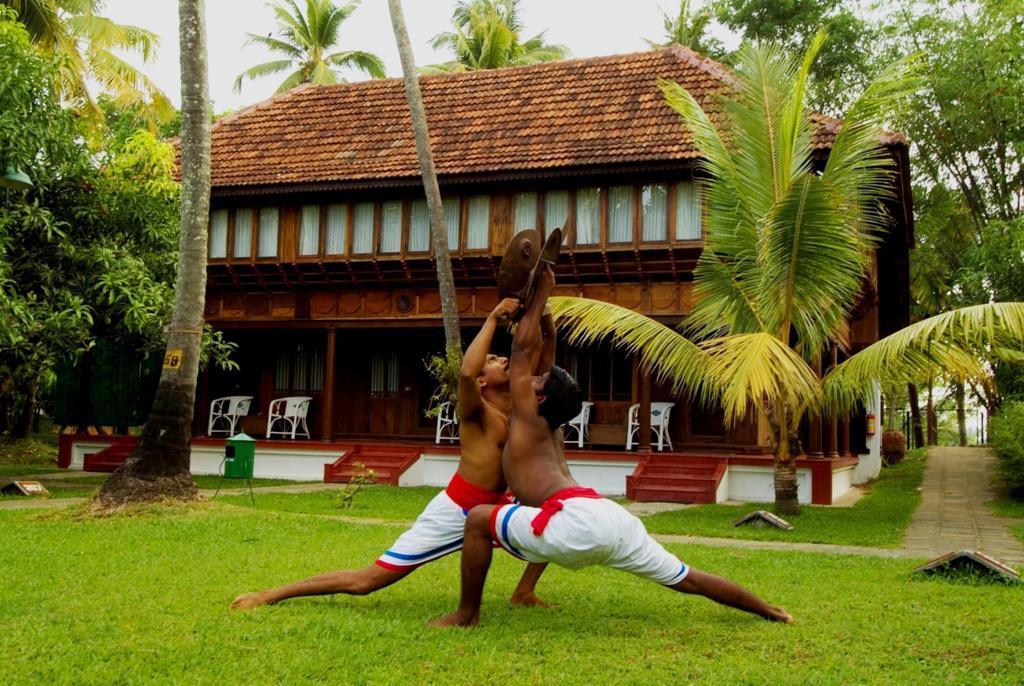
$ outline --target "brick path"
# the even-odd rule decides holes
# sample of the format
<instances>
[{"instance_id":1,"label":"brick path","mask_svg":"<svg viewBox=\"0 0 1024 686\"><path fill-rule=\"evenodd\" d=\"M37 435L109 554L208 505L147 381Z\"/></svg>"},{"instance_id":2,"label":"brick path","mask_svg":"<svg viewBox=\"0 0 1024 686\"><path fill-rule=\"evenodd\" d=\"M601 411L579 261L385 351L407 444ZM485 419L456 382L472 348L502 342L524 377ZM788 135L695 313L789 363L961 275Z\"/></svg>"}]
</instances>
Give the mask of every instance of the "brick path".
<instances>
[{"instance_id":1,"label":"brick path","mask_svg":"<svg viewBox=\"0 0 1024 686\"><path fill-rule=\"evenodd\" d=\"M996 459L990 450L981 448L934 447L929 449L928 461L922 485L922 501L905 533L903 549L917 557L934 557L946 552L962 549L979 550L1002 561L1018 567L1024 565L1024 545L1006 530L1005 521L995 517L984 503L996 497L991 486L996 467Z\"/></svg>"}]
</instances>

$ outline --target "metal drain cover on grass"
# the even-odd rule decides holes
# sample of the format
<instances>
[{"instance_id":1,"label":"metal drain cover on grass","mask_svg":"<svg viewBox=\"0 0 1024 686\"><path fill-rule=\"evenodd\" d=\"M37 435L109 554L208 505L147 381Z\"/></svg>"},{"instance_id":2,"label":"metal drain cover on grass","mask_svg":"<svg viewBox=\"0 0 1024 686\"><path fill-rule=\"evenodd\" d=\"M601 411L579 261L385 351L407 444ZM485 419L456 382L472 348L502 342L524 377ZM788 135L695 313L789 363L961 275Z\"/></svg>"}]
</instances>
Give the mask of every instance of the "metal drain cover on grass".
<instances>
[{"instance_id":1,"label":"metal drain cover on grass","mask_svg":"<svg viewBox=\"0 0 1024 686\"><path fill-rule=\"evenodd\" d=\"M752 512L737 520L733 524L733 526L749 525L760 528L774 527L784 530L793 530L793 526L783 519L773 513L762 510L758 510Z\"/></svg>"},{"instance_id":2,"label":"metal drain cover on grass","mask_svg":"<svg viewBox=\"0 0 1024 686\"><path fill-rule=\"evenodd\" d=\"M936 574L963 573L979 573L991 576L995 576L1002 580L1016 583L1022 581L1021 575L1015 570L1006 564L979 551L974 551L966 549L945 554L914 569L913 573Z\"/></svg>"}]
</instances>

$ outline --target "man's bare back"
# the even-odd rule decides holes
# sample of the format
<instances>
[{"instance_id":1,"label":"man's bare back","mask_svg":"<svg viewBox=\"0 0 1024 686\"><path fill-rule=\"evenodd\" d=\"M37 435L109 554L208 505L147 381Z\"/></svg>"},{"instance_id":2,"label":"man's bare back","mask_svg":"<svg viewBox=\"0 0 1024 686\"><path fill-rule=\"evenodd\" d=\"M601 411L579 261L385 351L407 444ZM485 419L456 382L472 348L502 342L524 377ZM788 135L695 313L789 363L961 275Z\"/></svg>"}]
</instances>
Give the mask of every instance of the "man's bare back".
<instances>
[{"instance_id":1,"label":"man's bare back","mask_svg":"<svg viewBox=\"0 0 1024 686\"><path fill-rule=\"evenodd\" d=\"M359 595L373 593L405 577L420 565L460 549L466 511L481 502L492 503L501 499L505 486L501 465L501 455L508 433L508 358L489 353L494 333L500 322L507 319L520 308L518 300L506 298L494 309L465 353L459 379L459 404L461 456L456 475L445 490L433 499L421 517L376 562L361 569L328 572L280 587L244 594L234 600L231 608L248 609L294 597L340 593ZM511 598L513 605L544 605L533 592L545 565L536 564L528 566Z\"/></svg>"},{"instance_id":2,"label":"man's bare back","mask_svg":"<svg viewBox=\"0 0 1024 686\"><path fill-rule=\"evenodd\" d=\"M554 562L573 569L594 563L633 573L682 593L702 595L714 601L775 621L792 623L793 617L780 607L770 605L734 582L687 566L652 539L640 521L617 504L588 489L579 487L569 474L561 446L561 424L570 419L580 406L579 388L563 369L537 375L530 361L540 339L538 326L541 310L554 285L553 271L545 266L533 301L527 309L514 336L510 370L512 409L510 433L503 457L504 474L524 505L481 505L471 511L466 521L462 563L462 593L458 610L433 621L433 626L472 626L478 623L483 589L492 556L492 541L530 561Z\"/></svg>"}]
</instances>

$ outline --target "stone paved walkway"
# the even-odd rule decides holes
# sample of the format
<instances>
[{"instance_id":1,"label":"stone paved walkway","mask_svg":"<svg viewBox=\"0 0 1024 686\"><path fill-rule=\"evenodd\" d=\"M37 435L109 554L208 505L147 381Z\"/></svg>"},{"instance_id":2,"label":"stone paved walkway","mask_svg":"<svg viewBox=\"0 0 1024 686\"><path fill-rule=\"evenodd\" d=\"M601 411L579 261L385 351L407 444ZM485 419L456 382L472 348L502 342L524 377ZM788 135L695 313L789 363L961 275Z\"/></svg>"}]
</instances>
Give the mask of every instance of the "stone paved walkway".
<instances>
[{"instance_id":1,"label":"stone paved walkway","mask_svg":"<svg viewBox=\"0 0 1024 686\"><path fill-rule=\"evenodd\" d=\"M996 459L990 450L981 448L930 447L922 488L922 501L905 533L903 548L915 557L934 557L947 552L963 549L979 550L1002 561L1017 567L1024 565L1024 545L1007 530L1006 521L995 517L984 503L996 497L991 486L996 467Z\"/></svg>"}]
</instances>

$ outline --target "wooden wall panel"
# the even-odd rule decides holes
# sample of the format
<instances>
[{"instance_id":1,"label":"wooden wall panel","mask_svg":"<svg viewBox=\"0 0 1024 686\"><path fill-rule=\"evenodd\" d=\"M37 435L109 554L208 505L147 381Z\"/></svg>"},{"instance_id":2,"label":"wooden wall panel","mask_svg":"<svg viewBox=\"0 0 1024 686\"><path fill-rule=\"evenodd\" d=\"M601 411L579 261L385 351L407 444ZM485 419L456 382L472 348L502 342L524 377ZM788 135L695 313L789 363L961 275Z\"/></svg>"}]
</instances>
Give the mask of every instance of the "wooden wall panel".
<instances>
[{"instance_id":1,"label":"wooden wall panel","mask_svg":"<svg viewBox=\"0 0 1024 686\"><path fill-rule=\"evenodd\" d=\"M329 321L378 320L399 324L403 321L418 320L439 320L441 316L440 297L436 291L407 289L383 290L349 291L288 292L284 293L212 294L208 298L205 316L211 323L242 320L263 321ZM660 284L650 288L636 284L602 284L580 287L565 284L556 286L554 294L558 296L578 296L611 302L631 310L654 316L681 316L687 312L690 300L690 284ZM473 320L485 318L499 301L497 288L474 288L457 290L457 306L460 316Z\"/></svg>"}]
</instances>

